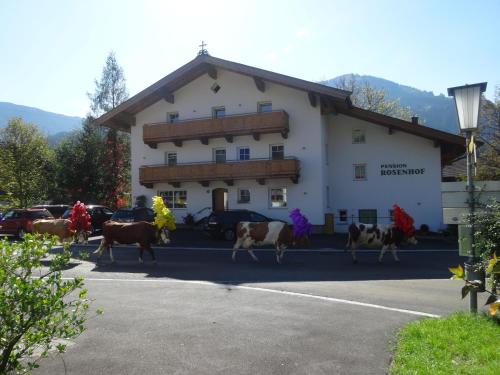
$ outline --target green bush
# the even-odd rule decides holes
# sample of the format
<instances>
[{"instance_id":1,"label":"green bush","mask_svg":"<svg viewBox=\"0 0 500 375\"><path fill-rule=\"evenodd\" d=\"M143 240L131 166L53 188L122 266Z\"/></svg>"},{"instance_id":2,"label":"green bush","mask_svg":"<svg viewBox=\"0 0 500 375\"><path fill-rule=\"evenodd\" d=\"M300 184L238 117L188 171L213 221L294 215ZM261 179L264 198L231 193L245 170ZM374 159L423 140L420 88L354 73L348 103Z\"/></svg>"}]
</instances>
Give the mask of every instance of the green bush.
<instances>
[{"instance_id":1,"label":"green bush","mask_svg":"<svg viewBox=\"0 0 500 375\"><path fill-rule=\"evenodd\" d=\"M74 338L83 332L90 301L87 297L87 290L83 288L83 278L79 277L69 280L63 280L62 270L68 265L71 253L67 244L61 253L52 255L45 266L43 258L49 256L49 252L57 242L57 237L35 236L27 234L23 242L11 243L4 239L0 241L0 374L17 373L25 373L38 366L39 359L48 355L49 350L65 351L66 346L61 343L55 344L53 340Z\"/></svg>"}]
</instances>

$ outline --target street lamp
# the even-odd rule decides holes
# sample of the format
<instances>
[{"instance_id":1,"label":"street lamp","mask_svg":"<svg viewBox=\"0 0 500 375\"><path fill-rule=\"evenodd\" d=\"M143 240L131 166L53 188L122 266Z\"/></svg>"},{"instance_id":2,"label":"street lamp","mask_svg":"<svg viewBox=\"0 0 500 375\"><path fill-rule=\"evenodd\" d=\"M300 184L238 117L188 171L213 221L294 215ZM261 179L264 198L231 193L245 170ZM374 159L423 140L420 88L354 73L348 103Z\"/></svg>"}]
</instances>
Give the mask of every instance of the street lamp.
<instances>
[{"instance_id":1,"label":"street lamp","mask_svg":"<svg viewBox=\"0 0 500 375\"><path fill-rule=\"evenodd\" d=\"M481 93L486 90L487 82L448 88L448 95L454 97L461 133L465 133L466 137L467 173L467 190L469 194L468 204L469 208L469 214L473 216L475 208L474 191L474 186L472 178L472 155L474 151L474 144L473 133L477 130L478 126ZM474 269L478 259L473 248L474 242L474 224L472 220L470 231L467 232L469 237L467 242L471 245L468 261L465 264L466 276L466 280L482 280L480 273ZM469 305L470 312L477 312L477 290L470 290Z\"/></svg>"}]
</instances>

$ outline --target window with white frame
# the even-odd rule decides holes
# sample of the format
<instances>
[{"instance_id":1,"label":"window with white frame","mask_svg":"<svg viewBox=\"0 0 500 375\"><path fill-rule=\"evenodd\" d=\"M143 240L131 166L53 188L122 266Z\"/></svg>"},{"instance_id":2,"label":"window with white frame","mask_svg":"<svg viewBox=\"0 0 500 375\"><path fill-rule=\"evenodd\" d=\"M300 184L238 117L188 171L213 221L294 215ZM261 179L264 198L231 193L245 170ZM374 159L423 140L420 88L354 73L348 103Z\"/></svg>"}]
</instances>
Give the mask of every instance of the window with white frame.
<instances>
[{"instance_id":1,"label":"window with white frame","mask_svg":"<svg viewBox=\"0 0 500 375\"><path fill-rule=\"evenodd\" d=\"M165 164L169 166L173 166L177 165L177 153L175 152L165 152Z\"/></svg>"},{"instance_id":2,"label":"window with white frame","mask_svg":"<svg viewBox=\"0 0 500 375\"><path fill-rule=\"evenodd\" d=\"M284 159L284 145L282 144L278 144L274 145L270 145L270 155L272 160L279 160Z\"/></svg>"},{"instance_id":3,"label":"window with white frame","mask_svg":"<svg viewBox=\"0 0 500 375\"><path fill-rule=\"evenodd\" d=\"M250 148L248 147L239 147L237 150L237 156L238 160L249 160L250 158Z\"/></svg>"},{"instance_id":4,"label":"window with white frame","mask_svg":"<svg viewBox=\"0 0 500 375\"><path fill-rule=\"evenodd\" d=\"M250 203L250 191L249 189L241 188L242 189L238 189L238 203Z\"/></svg>"},{"instance_id":5,"label":"window with white frame","mask_svg":"<svg viewBox=\"0 0 500 375\"><path fill-rule=\"evenodd\" d=\"M178 112L171 112L167 113L167 122L170 123L178 123L179 121L179 116Z\"/></svg>"},{"instance_id":6,"label":"window with white frame","mask_svg":"<svg viewBox=\"0 0 500 375\"><path fill-rule=\"evenodd\" d=\"M283 208L287 207L287 189L285 188L271 188L270 191L270 207L273 208Z\"/></svg>"},{"instance_id":7,"label":"window with white frame","mask_svg":"<svg viewBox=\"0 0 500 375\"><path fill-rule=\"evenodd\" d=\"M365 134L365 130L361 129L354 129L352 132L352 142L353 144L357 144L366 143Z\"/></svg>"},{"instance_id":8,"label":"window with white frame","mask_svg":"<svg viewBox=\"0 0 500 375\"><path fill-rule=\"evenodd\" d=\"M366 164L355 164L353 165L354 179L356 181L362 181L367 179L366 172Z\"/></svg>"},{"instance_id":9,"label":"window with white frame","mask_svg":"<svg viewBox=\"0 0 500 375\"><path fill-rule=\"evenodd\" d=\"M347 209L339 209L338 212L339 218L339 222L343 223L347 223L347 217L348 213Z\"/></svg>"},{"instance_id":10,"label":"window with white frame","mask_svg":"<svg viewBox=\"0 0 500 375\"><path fill-rule=\"evenodd\" d=\"M165 204L168 208L175 209L182 209L187 208L187 190L171 190L169 191L158 191L158 195L162 197Z\"/></svg>"},{"instance_id":11,"label":"window with white frame","mask_svg":"<svg viewBox=\"0 0 500 375\"><path fill-rule=\"evenodd\" d=\"M268 112L272 112L272 103L270 102L262 102L258 103L258 112L263 113Z\"/></svg>"},{"instance_id":12,"label":"window with white frame","mask_svg":"<svg viewBox=\"0 0 500 375\"><path fill-rule=\"evenodd\" d=\"M226 149L222 148L216 148L214 149L213 150L213 159L215 162L216 163L225 163L226 161Z\"/></svg>"},{"instance_id":13,"label":"window with white frame","mask_svg":"<svg viewBox=\"0 0 500 375\"><path fill-rule=\"evenodd\" d=\"M212 111L213 117L214 119L221 118L225 117L225 107L214 107L213 109L212 107Z\"/></svg>"}]
</instances>

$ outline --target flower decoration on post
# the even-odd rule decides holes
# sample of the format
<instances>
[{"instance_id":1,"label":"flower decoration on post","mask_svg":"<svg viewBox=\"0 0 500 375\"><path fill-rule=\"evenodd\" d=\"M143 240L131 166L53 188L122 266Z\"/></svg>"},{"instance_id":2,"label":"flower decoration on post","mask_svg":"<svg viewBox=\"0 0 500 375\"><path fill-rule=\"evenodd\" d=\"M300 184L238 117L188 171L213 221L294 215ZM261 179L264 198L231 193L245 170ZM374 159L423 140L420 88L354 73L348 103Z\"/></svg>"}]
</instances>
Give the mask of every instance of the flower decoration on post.
<instances>
[{"instance_id":1,"label":"flower decoration on post","mask_svg":"<svg viewBox=\"0 0 500 375\"><path fill-rule=\"evenodd\" d=\"M162 197L158 196L154 196L152 199L153 201L153 205L152 207L155 213L155 217L154 224L160 229L166 227L170 231L176 230L175 218L171 211L166 207Z\"/></svg>"},{"instance_id":2,"label":"flower decoration on post","mask_svg":"<svg viewBox=\"0 0 500 375\"><path fill-rule=\"evenodd\" d=\"M306 238L310 236L312 232L312 226L309 222L307 218L302 214L298 208L294 208L296 209L292 210L289 216L292 220L293 226L293 234L294 238L298 239L302 238Z\"/></svg>"},{"instance_id":3,"label":"flower decoration on post","mask_svg":"<svg viewBox=\"0 0 500 375\"><path fill-rule=\"evenodd\" d=\"M83 202L77 201L72 208L70 214L69 218L71 222L70 229L76 232L85 231L91 231L91 225L90 216L87 212L85 204Z\"/></svg>"},{"instance_id":4,"label":"flower decoration on post","mask_svg":"<svg viewBox=\"0 0 500 375\"><path fill-rule=\"evenodd\" d=\"M399 229L405 233L409 237L413 237L415 234L415 228L413 225L414 221L412 217L405 212L402 208L395 204L393 207L393 219L395 227Z\"/></svg>"}]
</instances>

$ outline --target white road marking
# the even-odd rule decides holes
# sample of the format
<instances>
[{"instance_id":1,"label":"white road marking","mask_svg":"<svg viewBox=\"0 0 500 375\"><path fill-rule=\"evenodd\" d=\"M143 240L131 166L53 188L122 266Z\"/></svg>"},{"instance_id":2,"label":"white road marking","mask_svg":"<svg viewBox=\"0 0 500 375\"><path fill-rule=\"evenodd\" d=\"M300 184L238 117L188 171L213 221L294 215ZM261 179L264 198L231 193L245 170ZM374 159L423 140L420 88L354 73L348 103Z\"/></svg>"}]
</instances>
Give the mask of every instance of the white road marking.
<instances>
[{"instance_id":1,"label":"white road marking","mask_svg":"<svg viewBox=\"0 0 500 375\"><path fill-rule=\"evenodd\" d=\"M184 283L209 286L217 286L224 285L236 289L248 290L262 292L279 294L325 301L329 302L340 303L383 310L396 312L424 317L439 318L440 315L433 314L411 310L396 308L380 305L344 299L323 296L319 295L295 292L243 285L234 285L235 281L229 282L221 282L217 283L198 280L188 280L166 279L158 280L142 279L98 278L85 278L84 281L107 281L130 282L159 283ZM74 278L63 278L66 279L71 280Z\"/></svg>"}]
</instances>

